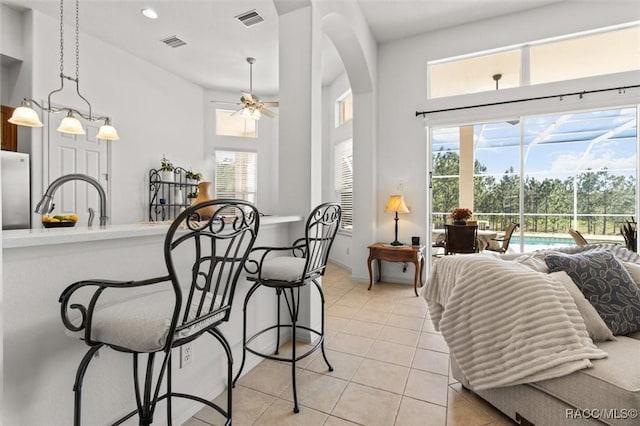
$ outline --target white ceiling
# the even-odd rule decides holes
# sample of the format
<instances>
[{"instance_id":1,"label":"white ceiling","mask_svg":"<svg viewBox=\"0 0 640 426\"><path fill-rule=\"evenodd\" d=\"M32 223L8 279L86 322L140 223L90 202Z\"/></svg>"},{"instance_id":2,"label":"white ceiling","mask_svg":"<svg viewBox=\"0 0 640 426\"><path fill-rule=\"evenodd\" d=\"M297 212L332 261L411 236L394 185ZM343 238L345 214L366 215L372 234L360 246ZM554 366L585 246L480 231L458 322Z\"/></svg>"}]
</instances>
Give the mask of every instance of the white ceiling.
<instances>
[{"instance_id":1,"label":"white ceiling","mask_svg":"<svg viewBox=\"0 0 640 426\"><path fill-rule=\"evenodd\" d=\"M80 0L80 30L206 88L228 90L249 90L249 70L246 57L255 57L253 88L257 94L274 94L278 92L278 17L272 0ZM439 29L524 10L564 0L321 0L326 1L353 1L359 4L375 38L380 43ZM342 64L331 42L325 37L322 56L324 85L330 82L342 72ZM59 15L59 0L0 0L18 9L31 8L58 19ZM266 20L248 29L233 17L255 8ZM159 40L174 35L187 42L186 46L172 49ZM74 2L65 0L65 23L74 24ZM150 6L158 13L159 19L150 20L142 16L141 9Z\"/></svg>"}]
</instances>

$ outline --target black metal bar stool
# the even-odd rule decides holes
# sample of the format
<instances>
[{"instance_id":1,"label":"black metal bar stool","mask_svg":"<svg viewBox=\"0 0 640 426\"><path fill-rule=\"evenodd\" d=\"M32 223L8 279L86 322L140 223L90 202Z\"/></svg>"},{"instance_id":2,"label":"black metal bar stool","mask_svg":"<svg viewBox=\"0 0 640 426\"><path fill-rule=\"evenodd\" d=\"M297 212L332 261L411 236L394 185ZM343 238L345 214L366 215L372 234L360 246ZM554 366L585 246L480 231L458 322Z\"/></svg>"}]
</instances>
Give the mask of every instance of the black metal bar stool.
<instances>
[{"instance_id":1,"label":"black metal bar stool","mask_svg":"<svg viewBox=\"0 0 640 426\"><path fill-rule=\"evenodd\" d=\"M308 356L319 348L330 371L334 371L324 351L324 295L318 279L324 274L330 250L338 228L341 216L341 207L335 203L326 203L314 208L306 222L305 237L297 240L289 247L255 247L251 253L261 253L257 260L250 259L245 268L258 276L248 278L256 282L248 292L244 302L243 313L243 355L240 368L233 382L234 386L241 374L245 363L247 351L267 359L290 362L291 368L294 408L295 413L299 412L296 383L296 362ZM262 286L275 289L277 296L277 323L258 331L247 338L247 308L252 295ZM312 282L319 293L321 301L321 323L320 330L297 324L300 307L300 289ZM249 345L260 336L274 329L277 333L275 354L265 354ZM305 330L317 338L310 349L301 354L296 354L296 332L299 329ZM291 357L279 356L280 337L281 329L291 329L292 348ZM281 301L284 297L291 324L282 324L280 320ZM279 257L269 256L278 253Z\"/></svg>"},{"instance_id":2,"label":"black metal bar stool","mask_svg":"<svg viewBox=\"0 0 640 426\"><path fill-rule=\"evenodd\" d=\"M132 355L134 384L137 408L113 423L117 425L138 414L140 425L151 425L157 403L165 398L167 403L167 424L171 426L171 400L175 397L191 399L213 408L225 417L227 425L231 424L232 406L232 354L230 346L218 326L229 320L236 285L256 238L259 227L259 214L254 206L241 200L210 200L193 206L179 215L169 228L164 241L164 253L167 275L139 281L86 280L74 283L65 289L60 297L62 321L71 334L81 339L90 347L78 367L74 387L74 426L81 424L81 398L83 379L94 354L101 348L107 346L117 351ZM172 391L171 350L193 341L203 335L212 335L223 347L227 360L227 378L228 396L226 409L198 396ZM143 288L154 292L111 305L102 303L102 293L119 292L123 295L129 295L125 289ZM212 206L224 221L213 217L201 221L201 208ZM166 372L166 392L161 395L160 390ZM157 353L161 363L159 369L154 368ZM146 354L146 365L142 366L140 361ZM188 268L177 268L186 263ZM93 292L85 293L87 287ZM139 378L144 375L143 384Z\"/></svg>"}]
</instances>

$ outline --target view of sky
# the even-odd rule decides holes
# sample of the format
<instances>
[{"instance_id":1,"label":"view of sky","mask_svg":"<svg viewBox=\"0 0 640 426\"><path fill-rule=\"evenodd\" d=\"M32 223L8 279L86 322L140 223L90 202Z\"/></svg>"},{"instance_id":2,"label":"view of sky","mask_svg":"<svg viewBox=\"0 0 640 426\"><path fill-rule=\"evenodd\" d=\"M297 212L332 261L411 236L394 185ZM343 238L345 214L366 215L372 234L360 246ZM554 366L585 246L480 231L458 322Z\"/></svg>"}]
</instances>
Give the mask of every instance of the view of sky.
<instances>
[{"instance_id":1,"label":"view of sky","mask_svg":"<svg viewBox=\"0 0 640 426\"><path fill-rule=\"evenodd\" d=\"M607 169L613 174L635 175L637 148L637 112L635 107L617 109L528 117L522 121L487 123L474 125L475 159L487 167L487 173L501 175L511 166L517 172L520 167L520 140L522 131L524 144L525 173L540 176L549 176L564 178L579 171L590 169L597 170ZM433 129L433 152L459 152L459 127Z\"/></svg>"}]
</instances>

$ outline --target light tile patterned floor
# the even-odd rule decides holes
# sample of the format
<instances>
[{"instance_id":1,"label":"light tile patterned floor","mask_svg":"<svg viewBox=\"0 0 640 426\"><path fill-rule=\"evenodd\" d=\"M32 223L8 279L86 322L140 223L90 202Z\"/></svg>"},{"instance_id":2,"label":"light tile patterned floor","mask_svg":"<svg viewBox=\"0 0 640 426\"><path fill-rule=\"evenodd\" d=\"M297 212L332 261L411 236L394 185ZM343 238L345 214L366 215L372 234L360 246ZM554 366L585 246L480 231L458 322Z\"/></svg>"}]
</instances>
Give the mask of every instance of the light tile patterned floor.
<instances>
[{"instance_id":1,"label":"light tile patterned floor","mask_svg":"<svg viewBox=\"0 0 640 426\"><path fill-rule=\"evenodd\" d=\"M509 419L475 395L465 390L450 375L448 349L443 339L433 328L424 299L415 297L412 286L388 283L376 283L370 292L365 284L352 282L346 270L330 265L322 281L326 299L326 353L335 370L329 373L319 350L298 364L298 396L301 412L293 413L289 364L265 360L241 378L233 391L234 401L233 424L237 426L252 425L344 426L348 425L449 426L514 425ZM221 415L205 407L182 426L224 425ZM226 396L224 392L216 399L223 407Z\"/></svg>"}]
</instances>

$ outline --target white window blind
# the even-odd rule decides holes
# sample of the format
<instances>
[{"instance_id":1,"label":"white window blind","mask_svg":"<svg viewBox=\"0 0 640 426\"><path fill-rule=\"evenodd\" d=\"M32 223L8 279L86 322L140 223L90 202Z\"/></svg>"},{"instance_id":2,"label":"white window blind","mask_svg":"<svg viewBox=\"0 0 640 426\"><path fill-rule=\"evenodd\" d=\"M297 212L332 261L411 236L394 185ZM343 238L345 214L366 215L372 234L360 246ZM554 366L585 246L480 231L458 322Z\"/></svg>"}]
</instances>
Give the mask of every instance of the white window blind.
<instances>
[{"instance_id":1,"label":"white window blind","mask_svg":"<svg viewBox=\"0 0 640 426\"><path fill-rule=\"evenodd\" d=\"M229 151L215 150L215 188L216 198L228 198L241 199L256 204L257 177L257 152L233 151Z\"/></svg>"},{"instance_id":2,"label":"white window blind","mask_svg":"<svg viewBox=\"0 0 640 426\"><path fill-rule=\"evenodd\" d=\"M340 228L344 230L352 230L353 214L353 153L352 140L348 140L335 145L335 186L336 196L340 204L342 211L342 216Z\"/></svg>"}]
</instances>

